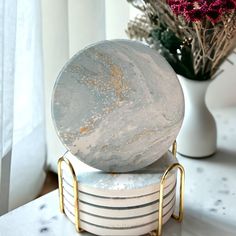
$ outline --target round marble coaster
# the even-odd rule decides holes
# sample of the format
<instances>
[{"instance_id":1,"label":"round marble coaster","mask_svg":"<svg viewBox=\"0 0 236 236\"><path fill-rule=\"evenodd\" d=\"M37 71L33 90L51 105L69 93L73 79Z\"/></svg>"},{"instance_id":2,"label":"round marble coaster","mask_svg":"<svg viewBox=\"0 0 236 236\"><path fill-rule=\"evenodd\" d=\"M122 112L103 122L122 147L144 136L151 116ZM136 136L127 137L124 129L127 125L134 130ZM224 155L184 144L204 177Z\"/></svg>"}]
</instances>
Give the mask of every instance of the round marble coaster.
<instances>
[{"instance_id":1,"label":"round marble coaster","mask_svg":"<svg viewBox=\"0 0 236 236\"><path fill-rule=\"evenodd\" d=\"M112 198L102 197L94 195L90 195L82 192L79 192L79 199L82 201L100 206L112 207L116 206L117 207L129 207L147 204L154 201L159 200L159 191L152 194L137 197L127 198ZM64 184L64 190L63 190L66 195L67 192L68 200L71 199L71 202L73 202L73 188L69 187L67 186L69 185ZM164 196L166 196L172 194L175 190L175 185L176 183L174 182L164 189Z\"/></svg>"},{"instance_id":2,"label":"round marble coaster","mask_svg":"<svg viewBox=\"0 0 236 236\"><path fill-rule=\"evenodd\" d=\"M148 224L158 219L158 208L153 208L153 211L144 215L136 217L116 218L112 218L112 216L108 215L107 217L103 217L86 212L82 211L80 211L80 219L83 221L93 224L95 224L101 227L123 228L136 227L143 224ZM172 199L170 203L163 208L163 215L165 215L174 207L175 203L175 199ZM74 214L74 210L73 206L65 202L65 206L66 210L70 212L73 216Z\"/></svg>"},{"instance_id":3,"label":"round marble coaster","mask_svg":"<svg viewBox=\"0 0 236 236\"><path fill-rule=\"evenodd\" d=\"M81 193L79 193L79 199L84 202L104 207L115 207L113 206L120 207L129 207L142 205L159 200L159 192L156 193L140 197L132 198L115 198L117 199L111 198L105 198L96 196L92 196L87 194ZM175 184L171 186L168 186L164 191L164 196L168 196L174 194L175 194ZM64 187L64 195L67 195L67 199L71 202L73 202L73 191L69 192Z\"/></svg>"},{"instance_id":4,"label":"round marble coaster","mask_svg":"<svg viewBox=\"0 0 236 236\"><path fill-rule=\"evenodd\" d=\"M89 222L83 221L85 220L80 220L80 225L82 229L93 234L97 235L101 235L108 236L106 235L115 236L119 236L123 235L128 236L134 236L143 235L148 233L156 229L157 227L157 218L153 218L155 219L151 222L146 224L142 223L140 225L132 227L111 227L99 226L97 224L93 224ZM163 224L165 224L169 219L173 213L174 211L174 207L173 207L164 215L163 216ZM73 213L72 213L65 208L65 213L70 220L74 223L75 218L74 217ZM124 221L124 226L125 226L125 219Z\"/></svg>"},{"instance_id":5,"label":"round marble coaster","mask_svg":"<svg viewBox=\"0 0 236 236\"><path fill-rule=\"evenodd\" d=\"M168 149L176 138L181 126L184 114L184 99L181 87L175 73L163 57L154 50L141 43L128 40L113 40L100 42L81 51L71 58L62 69L55 84L52 99L52 117L59 137L68 150L82 161L91 166L109 172L126 172L140 169L151 164L161 157Z\"/></svg>"},{"instance_id":6,"label":"round marble coaster","mask_svg":"<svg viewBox=\"0 0 236 236\"><path fill-rule=\"evenodd\" d=\"M159 200L156 200L147 204L143 204L138 206L130 207L119 207L115 206L111 207L105 207L99 206L85 202L80 200L79 203L79 209L84 212L85 212L102 217L108 217L108 216L119 219L120 218L138 217L141 216L155 212L159 207ZM164 197L163 206L164 207L168 205L174 198L175 200L175 195L174 190L172 193ZM65 192L64 197L64 201L66 205L70 205L74 208L74 202L70 195L69 197L68 195L69 194Z\"/></svg>"},{"instance_id":7,"label":"round marble coaster","mask_svg":"<svg viewBox=\"0 0 236 236\"><path fill-rule=\"evenodd\" d=\"M69 159L73 166L77 175L78 180L79 184L79 191L83 193L99 196L111 198L122 198L143 196L159 192L160 187L159 185L162 177L167 168L172 164L177 162L177 160L172 153L168 151L158 160L152 164L140 170L128 173L116 174L112 174L103 172L87 166L87 165L79 161L71 155L65 155ZM171 184L174 184L176 181L176 170L174 170L168 176L165 182L165 188ZM72 178L68 171L68 167L64 164L62 165L63 171L63 177L67 183L72 184Z\"/></svg>"}]
</instances>

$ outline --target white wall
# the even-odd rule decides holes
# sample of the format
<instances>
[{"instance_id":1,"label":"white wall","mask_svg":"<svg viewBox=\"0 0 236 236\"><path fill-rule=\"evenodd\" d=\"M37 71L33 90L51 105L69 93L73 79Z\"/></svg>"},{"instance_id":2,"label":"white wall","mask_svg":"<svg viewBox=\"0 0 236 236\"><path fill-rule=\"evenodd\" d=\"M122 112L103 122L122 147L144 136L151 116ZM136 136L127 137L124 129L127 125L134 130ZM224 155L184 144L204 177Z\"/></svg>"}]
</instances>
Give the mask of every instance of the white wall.
<instances>
[{"instance_id":1,"label":"white wall","mask_svg":"<svg viewBox=\"0 0 236 236\"><path fill-rule=\"evenodd\" d=\"M74 55L77 52L81 49L89 45L98 41L104 40L106 38L105 21L105 0L68 0L68 17L69 39L69 48L70 56Z\"/></svg>"},{"instance_id":2,"label":"white wall","mask_svg":"<svg viewBox=\"0 0 236 236\"><path fill-rule=\"evenodd\" d=\"M130 18L130 9L128 4L126 0L116 1L118 0L106 0L105 4L106 12L105 10L106 22L105 26L106 28L106 39L108 39L127 38L125 31L127 24L127 23Z\"/></svg>"},{"instance_id":3,"label":"white wall","mask_svg":"<svg viewBox=\"0 0 236 236\"><path fill-rule=\"evenodd\" d=\"M217 77L211 84L208 89L206 97L206 101L210 109L215 109L224 107L229 106L236 106L236 55L234 52L229 58L232 63L234 63L234 65L233 65L227 61L222 65L222 69L224 69L224 72Z\"/></svg>"}]
</instances>

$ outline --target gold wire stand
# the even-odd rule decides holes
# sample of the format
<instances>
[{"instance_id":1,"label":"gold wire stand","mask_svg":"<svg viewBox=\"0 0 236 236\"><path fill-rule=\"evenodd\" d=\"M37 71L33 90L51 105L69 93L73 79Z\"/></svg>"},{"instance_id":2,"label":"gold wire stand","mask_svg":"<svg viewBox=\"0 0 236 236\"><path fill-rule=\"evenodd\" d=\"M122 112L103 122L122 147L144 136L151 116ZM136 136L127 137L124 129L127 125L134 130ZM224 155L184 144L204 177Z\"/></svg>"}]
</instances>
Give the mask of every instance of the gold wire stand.
<instances>
[{"instance_id":1,"label":"gold wire stand","mask_svg":"<svg viewBox=\"0 0 236 236\"><path fill-rule=\"evenodd\" d=\"M156 232L157 236L161 236L162 235L163 225L163 207L164 191L164 187L165 181L170 172L175 169L179 169L180 173L180 188L179 192L180 194L179 207L179 211L178 215L173 214L172 216L176 221L181 222L182 222L183 218L184 208L184 193L185 177L185 173L184 169L182 165L178 163L173 163L175 164L170 165L165 172L162 177L160 184L159 207L158 220L157 224L158 223ZM74 205L75 225L77 233L78 232L82 232L83 230L80 226L80 218L79 211L80 213L79 204L79 185L73 166L69 160L63 155L58 161L58 173L59 191L60 211L65 214L64 207L64 203L63 184L62 167L62 163L65 163L69 169L73 179ZM177 144L175 140L172 146L172 153L176 158L177 148Z\"/></svg>"},{"instance_id":2,"label":"gold wire stand","mask_svg":"<svg viewBox=\"0 0 236 236\"><path fill-rule=\"evenodd\" d=\"M79 203L79 197L77 176L76 175L73 166L69 160L66 157L62 156L58 161L58 173L59 191L60 209L61 212L64 213L64 201L63 186L62 167L62 163L64 162L68 167L70 171L73 178L73 184L74 202L74 206L75 224L77 232L81 232L82 230L80 226Z\"/></svg>"}]
</instances>

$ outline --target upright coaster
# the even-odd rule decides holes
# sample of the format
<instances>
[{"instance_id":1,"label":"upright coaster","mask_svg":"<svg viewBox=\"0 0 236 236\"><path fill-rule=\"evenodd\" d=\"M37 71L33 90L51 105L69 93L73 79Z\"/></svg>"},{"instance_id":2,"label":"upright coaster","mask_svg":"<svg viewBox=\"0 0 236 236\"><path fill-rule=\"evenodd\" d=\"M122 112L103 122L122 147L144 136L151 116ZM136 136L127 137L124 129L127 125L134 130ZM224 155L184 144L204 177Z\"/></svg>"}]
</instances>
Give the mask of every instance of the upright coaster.
<instances>
[{"instance_id":1,"label":"upright coaster","mask_svg":"<svg viewBox=\"0 0 236 236\"><path fill-rule=\"evenodd\" d=\"M141 43L128 40L114 40L110 41L104 41L93 45L81 51L69 60L63 68L54 86L52 101L52 116L59 137L68 150L83 162L98 169L110 172L126 172L140 169L156 161L165 153L175 140L182 124L184 113L184 99L181 87L175 73L163 57L154 50Z\"/></svg>"}]
</instances>

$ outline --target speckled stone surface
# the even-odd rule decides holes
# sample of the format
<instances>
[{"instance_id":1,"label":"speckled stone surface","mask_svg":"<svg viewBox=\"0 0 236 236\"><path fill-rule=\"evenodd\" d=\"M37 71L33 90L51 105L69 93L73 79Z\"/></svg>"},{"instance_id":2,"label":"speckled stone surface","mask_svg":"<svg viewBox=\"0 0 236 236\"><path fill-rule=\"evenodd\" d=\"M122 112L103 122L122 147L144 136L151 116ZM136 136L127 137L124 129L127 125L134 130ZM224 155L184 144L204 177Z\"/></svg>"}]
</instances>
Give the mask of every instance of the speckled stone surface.
<instances>
[{"instance_id":1,"label":"speckled stone surface","mask_svg":"<svg viewBox=\"0 0 236 236\"><path fill-rule=\"evenodd\" d=\"M79 190L84 193L105 197L112 198L122 198L143 196L159 192L161 178L168 167L174 163L178 162L178 161L169 150L166 154L165 154L158 160L152 164L142 169L136 171L125 173L117 174L107 173L93 168L88 166L71 155L65 156L69 159L73 166L78 179L79 185ZM165 187L175 184L176 180L176 170L173 170L167 178L165 183ZM72 178L67 169L65 165L62 165L63 170L63 177L67 183L72 184Z\"/></svg>"},{"instance_id":2,"label":"speckled stone surface","mask_svg":"<svg viewBox=\"0 0 236 236\"><path fill-rule=\"evenodd\" d=\"M70 59L61 72L55 84L52 100L52 114L57 132L61 140L68 150L82 161L98 169L110 172L125 172L140 169L154 162L164 154L175 139L182 123L184 112L184 102L181 87L173 70L157 52L140 43L127 40L114 40L101 42L91 46L80 52Z\"/></svg>"}]
</instances>

